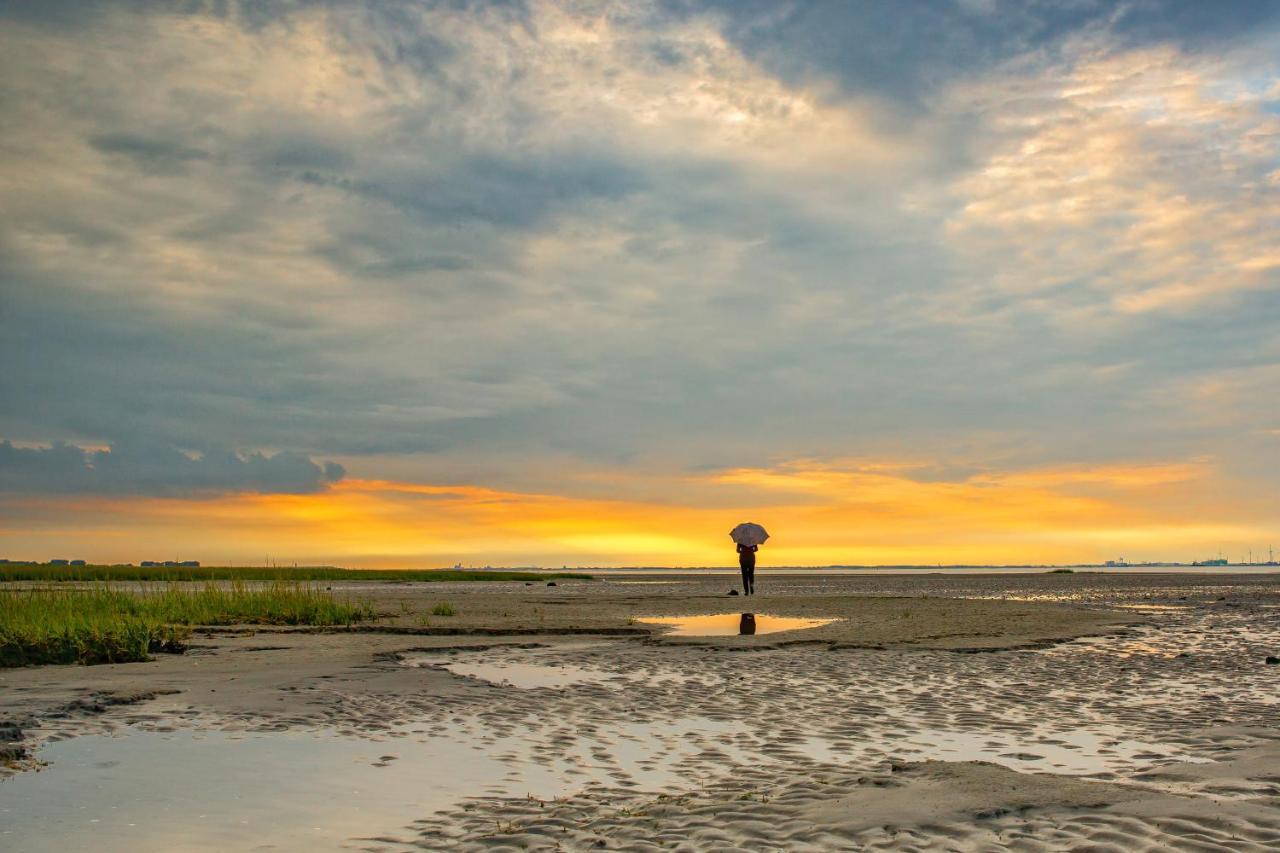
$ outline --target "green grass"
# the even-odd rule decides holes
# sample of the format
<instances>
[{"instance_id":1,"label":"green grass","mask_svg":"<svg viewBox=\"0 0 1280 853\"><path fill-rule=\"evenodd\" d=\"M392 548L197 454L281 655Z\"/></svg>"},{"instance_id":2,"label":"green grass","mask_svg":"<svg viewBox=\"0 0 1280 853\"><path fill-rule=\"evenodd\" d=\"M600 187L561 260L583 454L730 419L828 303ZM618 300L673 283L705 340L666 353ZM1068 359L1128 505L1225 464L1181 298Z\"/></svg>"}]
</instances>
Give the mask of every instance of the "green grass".
<instances>
[{"instance_id":1,"label":"green grass","mask_svg":"<svg viewBox=\"0 0 1280 853\"><path fill-rule=\"evenodd\" d=\"M487 570L366 570L329 567L281 568L267 567L149 567L102 565L80 566L52 566L45 564L0 564L0 581L186 581L242 580L247 581L379 581L420 582L443 581L537 581L558 578L591 579L589 574L566 572L551 573Z\"/></svg>"},{"instance_id":2,"label":"green grass","mask_svg":"<svg viewBox=\"0 0 1280 853\"><path fill-rule=\"evenodd\" d=\"M431 614L437 616L447 617L455 615L455 611L452 605L447 602L439 602L431 609Z\"/></svg>"},{"instance_id":3,"label":"green grass","mask_svg":"<svg viewBox=\"0 0 1280 853\"><path fill-rule=\"evenodd\" d=\"M58 663L104 663L146 660L150 651L179 650L192 625L244 624L343 625L375 616L369 606L340 601L321 591L303 585L278 582L266 588L250 588L238 581L227 586L208 585L198 589L165 586L160 588L125 591L99 586L84 590L38 589L0 591L0 667Z\"/></svg>"}]
</instances>

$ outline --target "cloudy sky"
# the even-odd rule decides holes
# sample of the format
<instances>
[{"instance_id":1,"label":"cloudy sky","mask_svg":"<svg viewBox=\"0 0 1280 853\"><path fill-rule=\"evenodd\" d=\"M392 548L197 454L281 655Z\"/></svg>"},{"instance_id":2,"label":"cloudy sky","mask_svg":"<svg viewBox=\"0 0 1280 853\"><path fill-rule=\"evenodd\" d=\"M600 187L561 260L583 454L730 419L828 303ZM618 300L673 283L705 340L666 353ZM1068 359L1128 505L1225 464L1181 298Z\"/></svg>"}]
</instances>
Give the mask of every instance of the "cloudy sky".
<instances>
[{"instance_id":1,"label":"cloudy sky","mask_svg":"<svg viewBox=\"0 0 1280 853\"><path fill-rule=\"evenodd\" d=\"M625 2L0 2L0 557L327 563L363 566L730 564L729 527L750 518L775 534L761 564L1043 562L1257 556L1280 534L1280 3L919 0L897 3L653 0Z\"/></svg>"}]
</instances>

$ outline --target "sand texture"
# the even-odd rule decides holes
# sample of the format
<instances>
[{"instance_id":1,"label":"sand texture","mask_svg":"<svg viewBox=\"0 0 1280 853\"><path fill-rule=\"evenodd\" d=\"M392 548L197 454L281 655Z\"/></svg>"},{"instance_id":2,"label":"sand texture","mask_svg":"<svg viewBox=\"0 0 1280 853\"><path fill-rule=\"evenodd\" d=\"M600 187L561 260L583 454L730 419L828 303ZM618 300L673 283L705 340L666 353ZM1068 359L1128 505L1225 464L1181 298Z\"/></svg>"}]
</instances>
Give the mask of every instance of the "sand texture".
<instances>
[{"instance_id":1,"label":"sand texture","mask_svg":"<svg viewBox=\"0 0 1280 853\"><path fill-rule=\"evenodd\" d=\"M14 751L14 768L38 766L0 783L0 847L50 850L79 831L72 818L54 834L25 825L20 811L39 801L33 780L54 791L61 774L102 772L70 763L77 742L156 744L195 757L188 735L230 737L250 759L306 737L316 752L362 744L357 759L309 774L263 763L279 803L323 800L334 776L351 779L350 814L332 826L236 827L234 804L216 827L182 836L189 849L730 850L1269 850L1280 845L1280 668L1263 662L1280 647L1280 577L1060 576L770 578L763 572L753 611L839 620L813 630L744 637L676 638L637 624L638 616L733 612L744 600L724 597L730 578L633 578L485 590L458 584L359 588L387 612L389 633L216 632L197 639L188 653L139 664L0 671L0 746ZM106 826L96 829L100 849L158 849L143 830ZM192 759L190 797L208 799L217 780ZM452 603L456 617L421 617L442 599ZM130 750L112 772L128 770Z\"/></svg>"}]
</instances>

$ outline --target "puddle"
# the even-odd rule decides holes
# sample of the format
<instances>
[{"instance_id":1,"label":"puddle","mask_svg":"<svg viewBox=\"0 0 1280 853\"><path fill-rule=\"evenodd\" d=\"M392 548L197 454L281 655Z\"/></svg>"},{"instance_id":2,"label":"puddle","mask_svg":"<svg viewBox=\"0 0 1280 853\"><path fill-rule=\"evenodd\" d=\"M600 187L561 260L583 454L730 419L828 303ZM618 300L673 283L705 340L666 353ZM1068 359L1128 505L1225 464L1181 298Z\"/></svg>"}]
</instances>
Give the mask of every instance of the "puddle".
<instances>
[{"instance_id":1,"label":"puddle","mask_svg":"<svg viewBox=\"0 0 1280 853\"><path fill-rule=\"evenodd\" d=\"M695 721L677 720L672 722L636 724L603 729L579 747L584 761L590 749L590 760L597 768L608 770L615 781L621 780L624 786L642 790L675 792L688 785L691 779L704 782L717 772L724 772L747 762L747 752L731 742L742 729L739 723L701 718ZM601 750L607 748L607 758Z\"/></svg>"},{"instance_id":2,"label":"puddle","mask_svg":"<svg viewBox=\"0 0 1280 853\"><path fill-rule=\"evenodd\" d=\"M1046 772L1068 775L1090 775L1111 773L1137 764L1145 766L1176 761L1206 763L1211 759L1192 757L1173 747L1131 740L1125 740L1092 731L1082 731L1048 734L1033 739L1012 737L997 731L971 732L921 728L893 745L893 753L917 759L922 758L949 761L988 761L1024 772Z\"/></svg>"},{"instance_id":3,"label":"puddle","mask_svg":"<svg viewBox=\"0 0 1280 853\"><path fill-rule=\"evenodd\" d=\"M612 677L610 673L567 665L559 666L540 664L512 663L448 662L438 664L439 668L464 676L478 679L492 683L524 689L545 688L560 688L585 682L598 682L605 681Z\"/></svg>"},{"instance_id":4,"label":"puddle","mask_svg":"<svg viewBox=\"0 0 1280 853\"><path fill-rule=\"evenodd\" d=\"M164 734L131 730L120 736L88 735L45 745L37 756L51 765L40 772L17 775L0 785L0 847L15 850L58 850L141 851L246 849L273 846L283 849L338 849L349 838L407 825L416 817L453 804L461 791L478 792L503 783L507 767L461 742L433 739L419 743L400 738L377 741L312 733L268 733L180 732Z\"/></svg>"},{"instance_id":5,"label":"puddle","mask_svg":"<svg viewBox=\"0 0 1280 853\"><path fill-rule=\"evenodd\" d=\"M741 758L727 743L738 725L699 717L624 726L596 726L550 747L536 738L501 738L497 749L483 727L455 731L445 738L405 729L372 739L321 732L234 733L214 731L156 732L130 728L117 735L87 735L46 744L37 754L49 767L0 781L0 849L128 851L279 849L366 849L368 838L379 837L381 849L413 843L412 823L474 797L554 798L588 788L614 787L658 792L684 790L715 768L706 758L715 752Z\"/></svg>"},{"instance_id":6,"label":"puddle","mask_svg":"<svg viewBox=\"0 0 1280 853\"><path fill-rule=\"evenodd\" d=\"M1189 755L1179 747L1125 739L1116 734L1082 730L1017 736L1008 732L951 730L925 727L894 735L886 733L862 742L810 736L801 739L792 746L797 753L821 763L847 764L852 761L896 759L960 762L981 761L995 763L1022 772L1036 772L1069 775L1105 775L1142 769L1173 762L1208 763L1213 759Z\"/></svg>"},{"instance_id":7,"label":"puddle","mask_svg":"<svg viewBox=\"0 0 1280 853\"><path fill-rule=\"evenodd\" d=\"M1192 647L1184 641L1180 644L1166 640L1167 645L1163 647L1139 640L1117 640L1113 638L1090 639L1067 642L1045 652L1050 656L1060 656L1086 653L1111 655L1119 658L1140 657L1144 656L1170 658L1175 658Z\"/></svg>"},{"instance_id":8,"label":"puddle","mask_svg":"<svg viewBox=\"0 0 1280 853\"><path fill-rule=\"evenodd\" d=\"M1082 654L1093 654L1119 658L1159 658L1170 659L1205 652L1205 637L1202 633L1182 630L1143 630L1136 633L1118 636L1084 637L1066 642L1038 652L1047 657L1075 656ZM1224 640L1230 632L1218 631L1217 635Z\"/></svg>"},{"instance_id":9,"label":"puddle","mask_svg":"<svg viewBox=\"0 0 1280 853\"><path fill-rule=\"evenodd\" d=\"M673 672L632 671L623 673L572 665L514 662L497 662L479 659L442 658L436 653L404 655L401 662L406 666L439 668L464 677L474 678L494 684L521 689L536 689L541 688L560 689L581 683L590 683L621 688L632 684L659 685L666 683L707 683L718 679L692 677Z\"/></svg>"},{"instance_id":10,"label":"puddle","mask_svg":"<svg viewBox=\"0 0 1280 853\"><path fill-rule=\"evenodd\" d=\"M837 621L833 618L807 618L774 616L766 614L730 613L689 616L663 617L645 617L635 620L640 623L670 627L672 630L665 632L667 636L695 636L699 637L765 634L815 628Z\"/></svg>"},{"instance_id":11,"label":"puddle","mask_svg":"<svg viewBox=\"0 0 1280 853\"><path fill-rule=\"evenodd\" d=\"M1149 643L1138 641L1121 643L1112 649L1113 653L1120 657L1129 657L1146 655L1171 658L1176 657L1179 652L1177 650L1163 649Z\"/></svg>"}]
</instances>

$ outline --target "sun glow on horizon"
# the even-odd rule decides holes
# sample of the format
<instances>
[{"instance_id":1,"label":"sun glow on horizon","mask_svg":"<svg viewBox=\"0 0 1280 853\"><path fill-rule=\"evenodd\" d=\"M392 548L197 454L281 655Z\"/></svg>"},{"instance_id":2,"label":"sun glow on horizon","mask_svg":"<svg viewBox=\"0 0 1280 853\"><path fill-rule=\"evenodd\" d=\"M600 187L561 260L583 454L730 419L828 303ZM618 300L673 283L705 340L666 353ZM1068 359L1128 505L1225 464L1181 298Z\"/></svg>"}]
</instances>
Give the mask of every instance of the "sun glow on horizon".
<instances>
[{"instance_id":1,"label":"sun glow on horizon","mask_svg":"<svg viewBox=\"0 0 1280 853\"><path fill-rule=\"evenodd\" d=\"M696 477L702 485L724 490L733 507L621 498L611 500L511 491L466 484L429 484L353 478L310 494L239 494L207 498L77 497L35 499L26 506L49 520L36 531L11 527L0 532L8 550L41 557L85 548L95 560L132 561L145 554L180 553L210 562L256 562L261 554L290 562L379 567L452 564L616 566L637 565L726 565L733 561L726 530L742 519L760 520L774 533L761 564L785 565L1091 563L1123 553L1137 559L1189 559L1215 552L1223 543L1264 542L1273 533L1238 508L1210 513L1198 496L1216 473L1207 462L1053 468L973 475L953 482L910 478L917 464L887 461L828 463L804 460L768 468L743 468ZM679 496L678 479L672 478L672 497Z\"/></svg>"}]
</instances>

